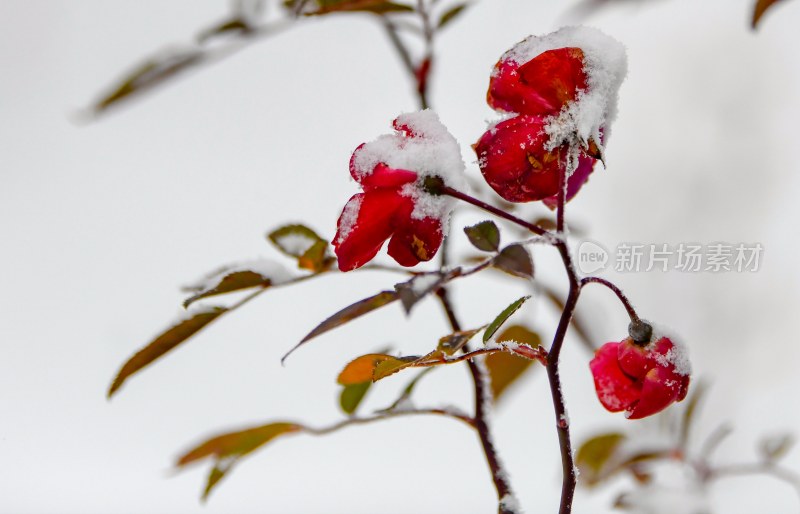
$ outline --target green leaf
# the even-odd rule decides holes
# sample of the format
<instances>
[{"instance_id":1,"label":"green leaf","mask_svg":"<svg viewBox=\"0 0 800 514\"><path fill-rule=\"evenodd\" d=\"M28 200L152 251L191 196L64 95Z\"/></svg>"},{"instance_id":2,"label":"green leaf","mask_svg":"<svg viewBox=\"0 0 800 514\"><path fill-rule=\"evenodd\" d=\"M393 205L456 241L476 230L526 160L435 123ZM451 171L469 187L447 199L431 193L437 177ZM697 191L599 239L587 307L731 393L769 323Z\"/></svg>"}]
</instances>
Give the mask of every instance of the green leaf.
<instances>
[{"instance_id":1,"label":"green leaf","mask_svg":"<svg viewBox=\"0 0 800 514\"><path fill-rule=\"evenodd\" d=\"M464 231L472 245L477 249L488 252L495 252L499 249L500 239L500 233L498 227L494 222L487 220L472 226L465 227Z\"/></svg>"},{"instance_id":2,"label":"green leaf","mask_svg":"<svg viewBox=\"0 0 800 514\"><path fill-rule=\"evenodd\" d=\"M371 380L361 383L343 386L340 396L340 405L343 411L348 414L353 414L356 410L370 388L372 384Z\"/></svg>"},{"instance_id":3,"label":"green leaf","mask_svg":"<svg viewBox=\"0 0 800 514\"><path fill-rule=\"evenodd\" d=\"M780 0L757 0L755 5L753 14L752 19L752 28L756 28L761 19L766 12Z\"/></svg>"},{"instance_id":4,"label":"green leaf","mask_svg":"<svg viewBox=\"0 0 800 514\"><path fill-rule=\"evenodd\" d=\"M530 254L526 248L519 244L512 244L505 247L493 260L493 266L512 275L528 279L532 278L534 273L532 260Z\"/></svg>"},{"instance_id":5,"label":"green leaf","mask_svg":"<svg viewBox=\"0 0 800 514\"><path fill-rule=\"evenodd\" d=\"M619 446L625 438L625 435L620 433L606 433L590 438L581 445L576 454L575 462L579 469L581 477L590 485L595 484L602 476L602 472L606 464L615 453Z\"/></svg>"},{"instance_id":6,"label":"green leaf","mask_svg":"<svg viewBox=\"0 0 800 514\"><path fill-rule=\"evenodd\" d=\"M161 84L198 63L205 57L200 50L188 49L151 58L134 69L116 84L110 88L110 92L102 96L91 106L95 114L102 113L110 107Z\"/></svg>"},{"instance_id":7,"label":"green leaf","mask_svg":"<svg viewBox=\"0 0 800 514\"><path fill-rule=\"evenodd\" d=\"M271 284L271 279L259 273L248 270L234 271L222 276L217 283L209 288L205 289L185 300L183 304L184 308L188 308L193 303L199 300L213 296L235 292L256 287L269 287Z\"/></svg>"},{"instance_id":8,"label":"green leaf","mask_svg":"<svg viewBox=\"0 0 800 514\"><path fill-rule=\"evenodd\" d=\"M449 9L443 13L438 22L437 27L440 29L447 25L458 16L463 12L463 10L470 4L466 3L460 3L453 6Z\"/></svg>"},{"instance_id":9,"label":"green leaf","mask_svg":"<svg viewBox=\"0 0 800 514\"><path fill-rule=\"evenodd\" d=\"M291 224L280 227L266 236L282 253L297 260L300 268L317 272L327 268L334 261L327 256L328 242L307 226L299 224Z\"/></svg>"},{"instance_id":10,"label":"green leaf","mask_svg":"<svg viewBox=\"0 0 800 514\"><path fill-rule=\"evenodd\" d=\"M491 385L493 396L496 402L503 394L507 388L531 368L532 361L506 352L498 352L486 356L485 361L491 380ZM521 325L514 325L509 327L496 339L500 342L511 341L525 344L533 348L541 346L541 340L538 334Z\"/></svg>"},{"instance_id":11,"label":"green leaf","mask_svg":"<svg viewBox=\"0 0 800 514\"><path fill-rule=\"evenodd\" d=\"M135 354L122 366L111 385L107 394L109 398L116 392L129 377L176 347L228 311L226 308L216 307L209 310L205 310L194 313L190 318L183 320L172 326Z\"/></svg>"},{"instance_id":12,"label":"green leaf","mask_svg":"<svg viewBox=\"0 0 800 514\"><path fill-rule=\"evenodd\" d=\"M208 498L212 491L216 486L233 467L233 462L226 463L217 463L213 466L208 475L206 484L201 499L204 503Z\"/></svg>"},{"instance_id":13,"label":"green leaf","mask_svg":"<svg viewBox=\"0 0 800 514\"><path fill-rule=\"evenodd\" d=\"M478 327L480 328L469 330L456 332L440 338L437 349L448 355L452 355L466 345L478 332L485 327Z\"/></svg>"},{"instance_id":14,"label":"green leaf","mask_svg":"<svg viewBox=\"0 0 800 514\"><path fill-rule=\"evenodd\" d=\"M390 291L384 291L355 303L339 311L325 320L310 332L293 348L282 358L282 363L292 353L300 347L312 339L324 333L334 329L370 312L393 302L399 298L398 292Z\"/></svg>"},{"instance_id":15,"label":"green leaf","mask_svg":"<svg viewBox=\"0 0 800 514\"><path fill-rule=\"evenodd\" d=\"M279 436L301 431L306 428L301 425L284 422L277 422L233 432L225 433L208 439L179 457L176 466L181 467L206 458L215 458L217 461L228 458L238 459L247 455Z\"/></svg>"},{"instance_id":16,"label":"green leaf","mask_svg":"<svg viewBox=\"0 0 800 514\"><path fill-rule=\"evenodd\" d=\"M793 446L795 441L794 435L787 433L785 434L779 434L764 438L760 441L759 450L764 459L770 461L775 461L786 455Z\"/></svg>"},{"instance_id":17,"label":"green leaf","mask_svg":"<svg viewBox=\"0 0 800 514\"><path fill-rule=\"evenodd\" d=\"M510 316L514 314L531 296L526 295L513 302L496 317L487 327L482 338L484 343L488 342L489 340Z\"/></svg>"},{"instance_id":18,"label":"green leaf","mask_svg":"<svg viewBox=\"0 0 800 514\"><path fill-rule=\"evenodd\" d=\"M377 381L387 377L396 373L403 369L413 366L418 361L428 357L437 352L433 352L423 357L415 356L401 357L397 357L390 359L383 360L378 362L373 372L373 381Z\"/></svg>"}]
</instances>

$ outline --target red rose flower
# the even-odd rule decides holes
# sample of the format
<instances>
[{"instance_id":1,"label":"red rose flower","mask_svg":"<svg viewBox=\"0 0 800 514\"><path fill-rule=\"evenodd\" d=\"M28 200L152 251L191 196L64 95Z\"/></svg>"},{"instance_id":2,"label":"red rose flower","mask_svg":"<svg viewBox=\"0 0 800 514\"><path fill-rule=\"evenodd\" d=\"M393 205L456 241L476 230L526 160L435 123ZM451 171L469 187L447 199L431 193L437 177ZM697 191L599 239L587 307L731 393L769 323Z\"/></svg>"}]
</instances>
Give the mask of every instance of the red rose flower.
<instances>
[{"instance_id":1,"label":"red rose flower","mask_svg":"<svg viewBox=\"0 0 800 514\"><path fill-rule=\"evenodd\" d=\"M394 121L395 134L385 135L372 142L360 145L354 152L350 161L350 175L360 184L363 191L351 197L338 220L336 235L333 242L340 270L347 271L363 266L379 252L385 241L389 239L388 252L401 266L412 266L431 259L439 249L443 238L443 230L453 203L452 198L430 195L421 186L426 176L436 176L452 187L464 188L462 173L464 168L457 143L431 110L402 115Z\"/></svg>"},{"instance_id":2,"label":"red rose flower","mask_svg":"<svg viewBox=\"0 0 800 514\"><path fill-rule=\"evenodd\" d=\"M590 364L598 397L602 405L611 412L625 411L628 419L639 419L659 412L674 402L678 402L684 399L687 393L690 380L688 360L680 347L675 345L668 337L658 337L654 342L641 346L629 338L619 342L610 342L603 345L596 353Z\"/></svg>"},{"instance_id":3,"label":"red rose flower","mask_svg":"<svg viewBox=\"0 0 800 514\"><path fill-rule=\"evenodd\" d=\"M487 93L487 102L493 109L532 115L553 115L558 113L567 102L576 100L579 92L587 87L584 65L584 52L579 48L569 47L545 51L527 62L519 63L514 55L505 55L496 65L490 81L489 89Z\"/></svg>"},{"instance_id":4,"label":"red rose flower","mask_svg":"<svg viewBox=\"0 0 800 514\"><path fill-rule=\"evenodd\" d=\"M545 147L549 136L545 133L546 119L538 116L521 115L501 122L486 132L474 146L478 159L478 163L485 180L501 197L511 202L525 202L545 199L546 204L552 208L555 204L559 181L559 176L566 167L569 149L563 145L550 150ZM571 200L587 180L596 160L581 151L576 170L568 177L566 200Z\"/></svg>"}]
</instances>

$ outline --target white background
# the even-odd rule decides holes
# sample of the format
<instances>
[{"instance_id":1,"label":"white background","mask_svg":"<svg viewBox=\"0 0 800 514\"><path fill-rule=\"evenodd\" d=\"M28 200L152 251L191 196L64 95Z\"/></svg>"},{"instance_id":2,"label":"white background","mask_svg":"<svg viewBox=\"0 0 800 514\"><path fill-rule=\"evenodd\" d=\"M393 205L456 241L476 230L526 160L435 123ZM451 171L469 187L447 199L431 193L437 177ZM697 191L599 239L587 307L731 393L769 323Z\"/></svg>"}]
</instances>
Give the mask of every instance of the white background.
<instances>
[{"instance_id":1,"label":"white background","mask_svg":"<svg viewBox=\"0 0 800 514\"><path fill-rule=\"evenodd\" d=\"M110 403L104 393L118 366L180 312L179 286L224 263L274 254L262 234L285 221L303 221L330 237L341 208L356 188L346 173L349 154L359 144L387 131L395 114L415 108L409 84L378 25L365 15L313 20L170 85L92 124L74 124L75 114L109 82L148 53L181 41L226 12L223 1L122 2L6 1L0 3L0 507L2 513L377 513L488 513L497 507L478 442L472 433L448 419L403 419L352 429L322 438L294 437L271 445L239 466L203 508L198 501L205 468L174 474L170 466L181 450L215 432L283 418L322 426L338 420L336 373L349 359L389 344L406 354L425 351L448 330L434 302L425 301L407 322L394 305L309 344L281 367L278 358L313 326L340 307L392 285L398 277L373 273L331 277L266 294L131 379ZM600 243L761 242L765 249L760 270L755 274L606 273L626 290L642 314L676 328L690 346L696 375L712 385L697 431L701 436L726 421L737 429L720 453L721 462L753 461L759 435L800 428L796 399L800 353L795 322L799 301L796 228L799 220L797 151L800 77L800 1L780 3L755 34L748 26L752 0L667 0L620 3L589 20L627 45L631 70L621 92L620 114L608 147L608 170L599 170L569 208L569 219ZM502 52L530 33L547 33L563 23L561 1L483 0L442 35L432 97L442 120L461 142L470 175L478 177L470 147L493 114L484 102L489 70ZM496 439L526 512L556 512L561 467L545 376L537 369L514 389L496 414ZM565 389L576 441L605 429L635 424L605 412L595 399L585 351L569 338L564 357ZM798 500L789 486L763 477L718 482L709 493L716 513L798 512ZM483 324L526 290L518 282L495 275L458 284L459 312L469 325ZM625 312L600 288L587 292L580 309L600 343L625 337ZM464 369L454 366L431 375L418 389L418 404L470 406L471 391ZM602 492L578 492L575 513L604 513L623 481ZM541 300L520 311L549 339L555 313ZM549 251L537 251L539 278L563 289L563 275ZM397 376L381 383L364 408L382 408L406 379ZM456 218L454 228L482 217L468 210ZM800 451L789 454L786 465L800 471Z\"/></svg>"}]
</instances>

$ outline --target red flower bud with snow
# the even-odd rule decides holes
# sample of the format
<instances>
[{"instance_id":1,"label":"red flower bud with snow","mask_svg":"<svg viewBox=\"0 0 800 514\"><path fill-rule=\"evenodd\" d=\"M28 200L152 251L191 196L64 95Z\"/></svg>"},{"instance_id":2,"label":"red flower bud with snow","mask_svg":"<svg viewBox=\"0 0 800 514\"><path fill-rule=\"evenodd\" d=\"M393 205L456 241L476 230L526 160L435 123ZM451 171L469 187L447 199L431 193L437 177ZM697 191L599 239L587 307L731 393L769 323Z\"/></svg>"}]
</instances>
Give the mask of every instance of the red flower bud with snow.
<instances>
[{"instance_id":1,"label":"red flower bud with snow","mask_svg":"<svg viewBox=\"0 0 800 514\"><path fill-rule=\"evenodd\" d=\"M546 36L527 38L505 53L495 67L487 95L488 104L495 109L513 113L518 116L500 122L486 132L475 146L481 171L489 184L505 199L514 202L544 200L549 207L555 207L560 174L567 175L566 201L570 200L588 179L596 159L602 158L604 141L608 133L608 126L615 116L618 91L626 72L625 49L620 43L596 30L584 27L567 27Z\"/></svg>"},{"instance_id":2,"label":"red flower bud with snow","mask_svg":"<svg viewBox=\"0 0 800 514\"><path fill-rule=\"evenodd\" d=\"M620 342L608 342L598 349L590 364L598 397L602 405L611 412L624 411L629 419L639 419L659 412L674 402L682 401L687 394L690 380L690 365L684 349L667 337L654 336L651 342L641 346L630 337Z\"/></svg>"},{"instance_id":3,"label":"red flower bud with snow","mask_svg":"<svg viewBox=\"0 0 800 514\"><path fill-rule=\"evenodd\" d=\"M444 196L434 196L421 187L427 177L438 177L448 186L460 189L465 189L463 174L464 166L458 145L432 110L400 115L394 122L395 133L382 136L374 141L360 145L354 152L350 161L350 175L360 184L363 191L350 198L338 220L336 235L333 242L340 270L347 271L361 267L375 257L385 242L389 239L388 252L400 265L409 267L431 259L439 249L454 199Z\"/></svg>"},{"instance_id":4,"label":"red flower bud with snow","mask_svg":"<svg viewBox=\"0 0 800 514\"><path fill-rule=\"evenodd\" d=\"M538 116L521 115L501 122L486 132L474 146L478 159L478 164L487 183L504 199L511 202L524 202L542 200L550 207L555 205L560 175L567 165L570 150L565 146L558 146L551 149L547 147L548 136L544 131L547 119ZM594 166L595 158L583 151L579 154L577 167L567 180L567 189L566 200L572 199L587 180Z\"/></svg>"},{"instance_id":5,"label":"red flower bud with snow","mask_svg":"<svg viewBox=\"0 0 800 514\"><path fill-rule=\"evenodd\" d=\"M487 94L487 102L494 109L510 112L533 115L555 115L568 103L577 99L579 91L586 90L587 84L584 69L584 53L580 48L568 47L545 51L524 63L513 51L506 53L495 66Z\"/></svg>"}]
</instances>

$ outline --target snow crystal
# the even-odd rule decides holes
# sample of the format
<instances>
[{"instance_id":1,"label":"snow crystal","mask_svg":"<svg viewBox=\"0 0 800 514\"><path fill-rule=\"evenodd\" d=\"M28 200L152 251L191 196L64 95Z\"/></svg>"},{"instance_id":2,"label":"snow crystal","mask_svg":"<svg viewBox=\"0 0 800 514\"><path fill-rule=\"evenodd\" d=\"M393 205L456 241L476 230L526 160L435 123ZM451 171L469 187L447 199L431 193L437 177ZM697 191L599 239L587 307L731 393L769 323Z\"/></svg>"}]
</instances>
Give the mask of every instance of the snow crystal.
<instances>
[{"instance_id":1,"label":"snow crystal","mask_svg":"<svg viewBox=\"0 0 800 514\"><path fill-rule=\"evenodd\" d=\"M516 514L520 514L523 512L520 505L519 501L513 493L506 493L500 500L500 505L504 511L510 512Z\"/></svg>"},{"instance_id":2,"label":"snow crystal","mask_svg":"<svg viewBox=\"0 0 800 514\"><path fill-rule=\"evenodd\" d=\"M339 235L337 243L340 243L346 239L356 225L358 214L364 197L355 197L346 204L339 221Z\"/></svg>"},{"instance_id":3,"label":"snow crystal","mask_svg":"<svg viewBox=\"0 0 800 514\"><path fill-rule=\"evenodd\" d=\"M462 159L458 143L441 122L434 111L427 109L422 111L403 114L397 117L397 125L407 127L413 133L411 137L399 132L383 135L371 142L364 144L357 152L353 161L355 172L360 177L365 177L372 173L377 164L383 163L391 168L415 171L421 178L439 176L447 186L461 191L468 189L464 173L465 166ZM414 219L435 218L445 223L456 199L446 196L436 196L426 193L416 184L406 184L401 190L401 194L412 197L416 206L411 214Z\"/></svg>"},{"instance_id":4,"label":"snow crystal","mask_svg":"<svg viewBox=\"0 0 800 514\"><path fill-rule=\"evenodd\" d=\"M687 348L680 337L670 328L662 325L647 321L653 328L652 341L657 341L662 338L668 338L673 344L673 348L668 351L666 355L662 356L657 356L658 362L663 366L673 365L676 372L680 375L690 375L692 370Z\"/></svg>"},{"instance_id":5,"label":"snow crystal","mask_svg":"<svg viewBox=\"0 0 800 514\"><path fill-rule=\"evenodd\" d=\"M206 291L215 288L224 277L232 273L246 271L251 271L270 279L270 284L274 286L288 282L294 278L291 272L281 264L269 259L259 258L225 266L211 274L186 285L183 289L189 291Z\"/></svg>"},{"instance_id":6,"label":"snow crystal","mask_svg":"<svg viewBox=\"0 0 800 514\"><path fill-rule=\"evenodd\" d=\"M587 89L579 92L576 101L568 103L557 116L551 117L544 131L549 135L548 149L552 149L565 143L573 144L576 135L581 144L586 145L591 137L600 146L602 128L603 138L607 138L609 134L609 125L615 118L617 113L618 91L627 71L627 60L625 48L621 43L594 28L580 26L576 27L564 27L555 32L541 37L531 36L516 45L502 57L521 64L532 59L545 51L568 47L578 47L584 52L584 70L587 80Z\"/></svg>"}]
</instances>

